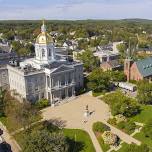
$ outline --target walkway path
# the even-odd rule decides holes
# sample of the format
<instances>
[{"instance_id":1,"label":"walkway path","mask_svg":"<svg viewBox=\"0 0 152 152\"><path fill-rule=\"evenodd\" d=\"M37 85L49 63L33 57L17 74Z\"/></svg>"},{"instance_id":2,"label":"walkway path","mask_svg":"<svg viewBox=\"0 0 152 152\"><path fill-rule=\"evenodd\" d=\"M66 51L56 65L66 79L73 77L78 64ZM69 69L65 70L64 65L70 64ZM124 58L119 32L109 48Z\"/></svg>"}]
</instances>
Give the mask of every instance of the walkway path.
<instances>
[{"instance_id":1,"label":"walkway path","mask_svg":"<svg viewBox=\"0 0 152 152\"><path fill-rule=\"evenodd\" d=\"M141 142L127 134L122 131L111 125L106 122L104 122L105 124L111 128L111 132L119 136L119 138L123 140L125 142L129 144L133 143L139 145L141 144Z\"/></svg>"},{"instance_id":2,"label":"walkway path","mask_svg":"<svg viewBox=\"0 0 152 152\"><path fill-rule=\"evenodd\" d=\"M82 129L88 132L91 138L93 143L96 150L96 152L102 152L102 150L92 130L92 126L94 122L100 121L106 124L111 128L112 132L118 135L121 139L127 143L135 143L139 146L140 142L127 134L112 126L106 122L109 119L110 115L109 109L108 105L103 102L99 99L91 96L87 94L80 96L68 103L52 108L49 107L43 110L42 111L43 118L46 120L48 120L52 119L62 121L63 124L61 125L65 125L66 128L71 128ZM83 115L84 115L86 105L88 105L90 113L91 112L92 113L90 117L86 119L85 119ZM84 123L84 120L88 121L86 122L88 123Z\"/></svg>"},{"instance_id":3,"label":"walkway path","mask_svg":"<svg viewBox=\"0 0 152 152\"><path fill-rule=\"evenodd\" d=\"M4 139L11 147L12 152L20 152L21 150L20 146L18 144L9 133L4 125L0 122L0 127L3 131L3 135L2 136Z\"/></svg>"}]
</instances>

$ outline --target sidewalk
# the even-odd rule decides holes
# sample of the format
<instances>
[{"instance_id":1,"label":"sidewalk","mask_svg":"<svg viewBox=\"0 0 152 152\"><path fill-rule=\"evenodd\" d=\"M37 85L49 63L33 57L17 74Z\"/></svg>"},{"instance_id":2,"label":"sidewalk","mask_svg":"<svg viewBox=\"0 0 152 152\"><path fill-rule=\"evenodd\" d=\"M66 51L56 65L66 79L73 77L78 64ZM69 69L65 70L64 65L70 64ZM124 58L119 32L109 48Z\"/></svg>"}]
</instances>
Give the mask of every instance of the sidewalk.
<instances>
[{"instance_id":1,"label":"sidewalk","mask_svg":"<svg viewBox=\"0 0 152 152\"><path fill-rule=\"evenodd\" d=\"M9 133L5 126L0 122L0 127L3 131L3 135L2 136L4 139L11 147L12 152L20 152L21 150L20 146L18 144L15 140Z\"/></svg>"}]
</instances>

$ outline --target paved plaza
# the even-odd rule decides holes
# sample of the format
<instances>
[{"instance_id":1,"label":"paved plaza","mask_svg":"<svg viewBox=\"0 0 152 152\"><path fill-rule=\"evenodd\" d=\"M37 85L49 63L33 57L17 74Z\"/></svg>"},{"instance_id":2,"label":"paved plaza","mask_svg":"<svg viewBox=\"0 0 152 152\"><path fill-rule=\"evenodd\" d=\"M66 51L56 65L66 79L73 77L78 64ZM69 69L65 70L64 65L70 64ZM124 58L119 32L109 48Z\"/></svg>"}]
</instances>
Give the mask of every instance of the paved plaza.
<instances>
[{"instance_id":1,"label":"paved plaza","mask_svg":"<svg viewBox=\"0 0 152 152\"><path fill-rule=\"evenodd\" d=\"M84 95L77 97L68 103L59 106L53 107L49 107L43 110L42 111L43 118L46 120L57 120L62 123L61 124L63 127L77 129L82 129L88 132L91 138L93 143L96 150L96 152L102 152L102 150L92 130L92 126L94 122L100 121L106 124L111 128L112 132L117 134L121 139L127 143L135 143L139 145L140 143L139 141L121 131L114 127L110 125L106 122L109 118L111 114L110 114L108 105L99 99L88 94L84 94ZM89 108L90 115L88 118L84 117L84 116L86 105L88 105L88 110Z\"/></svg>"}]
</instances>

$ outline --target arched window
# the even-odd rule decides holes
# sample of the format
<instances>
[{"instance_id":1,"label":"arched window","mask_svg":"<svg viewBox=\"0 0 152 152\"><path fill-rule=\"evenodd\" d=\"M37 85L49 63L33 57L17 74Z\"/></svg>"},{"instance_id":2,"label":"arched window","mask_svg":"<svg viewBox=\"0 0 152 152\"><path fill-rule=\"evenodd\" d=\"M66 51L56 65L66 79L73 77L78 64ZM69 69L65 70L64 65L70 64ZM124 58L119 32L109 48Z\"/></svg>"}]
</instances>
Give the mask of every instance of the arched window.
<instances>
[{"instance_id":1,"label":"arched window","mask_svg":"<svg viewBox=\"0 0 152 152\"><path fill-rule=\"evenodd\" d=\"M49 47L49 56L51 56L51 49Z\"/></svg>"},{"instance_id":2,"label":"arched window","mask_svg":"<svg viewBox=\"0 0 152 152\"><path fill-rule=\"evenodd\" d=\"M45 57L45 51L46 50L42 49L42 57Z\"/></svg>"}]
</instances>

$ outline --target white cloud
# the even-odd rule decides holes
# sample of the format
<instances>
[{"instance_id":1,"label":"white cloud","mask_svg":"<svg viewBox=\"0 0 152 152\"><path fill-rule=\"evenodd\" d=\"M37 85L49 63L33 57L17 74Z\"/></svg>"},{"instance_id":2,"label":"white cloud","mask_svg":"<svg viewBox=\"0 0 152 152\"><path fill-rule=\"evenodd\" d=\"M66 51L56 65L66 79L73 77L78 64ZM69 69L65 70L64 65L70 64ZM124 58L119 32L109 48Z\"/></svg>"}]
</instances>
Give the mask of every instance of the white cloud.
<instances>
[{"instance_id":1,"label":"white cloud","mask_svg":"<svg viewBox=\"0 0 152 152\"><path fill-rule=\"evenodd\" d=\"M129 18L147 18L152 19L152 13L151 9L152 5L152 1L150 0L137 1L135 0L123 0L126 2L123 2L119 0L115 0L115 4L113 0L106 0L108 1L103 0L99 1L99 0L92 1L88 0L83 0L85 1L79 0L73 2L73 0L68 0L68 1L61 3L47 3L47 5L41 5L43 6L35 5L24 5L20 4L16 5L8 5L0 6L1 11L0 15L0 19L39 19L43 18L52 19L92 19L90 18L99 19L108 19ZM2 0L0 0L1 3Z\"/></svg>"}]
</instances>

